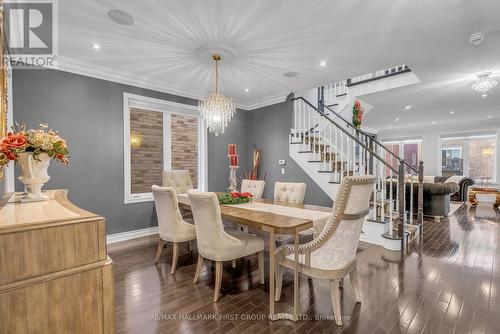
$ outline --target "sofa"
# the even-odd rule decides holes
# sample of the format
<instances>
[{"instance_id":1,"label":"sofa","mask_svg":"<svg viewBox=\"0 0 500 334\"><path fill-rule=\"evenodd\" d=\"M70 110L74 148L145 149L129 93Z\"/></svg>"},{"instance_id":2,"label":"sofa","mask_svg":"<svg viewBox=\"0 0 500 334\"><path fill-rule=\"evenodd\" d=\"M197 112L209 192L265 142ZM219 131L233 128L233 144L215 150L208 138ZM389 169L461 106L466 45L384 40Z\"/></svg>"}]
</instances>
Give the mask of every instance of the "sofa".
<instances>
[{"instance_id":1,"label":"sofa","mask_svg":"<svg viewBox=\"0 0 500 334\"><path fill-rule=\"evenodd\" d=\"M474 183L472 179L464 177L444 177L435 176L431 177L425 177L423 185L423 214L426 216L448 216L450 209L450 201L456 201L465 202L467 198L468 187ZM417 214L418 206L418 184L414 179L413 190L413 212ZM406 190L405 195L406 210L410 210L410 181L405 183ZM397 187L396 182L393 182L393 193L395 194ZM389 192L390 183L387 183L387 195Z\"/></svg>"}]
</instances>

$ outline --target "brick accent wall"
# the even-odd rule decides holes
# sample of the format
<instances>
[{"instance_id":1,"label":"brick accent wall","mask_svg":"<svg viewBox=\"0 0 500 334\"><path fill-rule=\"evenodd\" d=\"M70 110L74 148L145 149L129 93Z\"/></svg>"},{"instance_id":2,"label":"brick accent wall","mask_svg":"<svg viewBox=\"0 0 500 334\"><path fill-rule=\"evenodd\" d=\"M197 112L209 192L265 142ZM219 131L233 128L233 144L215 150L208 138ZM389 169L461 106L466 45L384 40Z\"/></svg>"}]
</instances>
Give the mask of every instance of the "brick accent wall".
<instances>
[{"instance_id":1,"label":"brick accent wall","mask_svg":"<svg viewBox=\"0 0 500 334\"><path fill-rule=\"evenodd\" d=\"M193 182L194 188L197 188L198 172L198 118L193 116L182 115L171 113L171 166L172 170L189 170Z\"/></svg>"},{"instance_id":2,"label":"brick accent wall","mask_svg":"<svg viewBox=\"0 0 500 334\"><path fill-rule=\"evenodd\" d=\"M151 185L155 184L162 185L163 157L163 113L155 111L131 108L130 113L131 149L131 193L147 193L151 191Z\"/></svg>"}]
</instances>

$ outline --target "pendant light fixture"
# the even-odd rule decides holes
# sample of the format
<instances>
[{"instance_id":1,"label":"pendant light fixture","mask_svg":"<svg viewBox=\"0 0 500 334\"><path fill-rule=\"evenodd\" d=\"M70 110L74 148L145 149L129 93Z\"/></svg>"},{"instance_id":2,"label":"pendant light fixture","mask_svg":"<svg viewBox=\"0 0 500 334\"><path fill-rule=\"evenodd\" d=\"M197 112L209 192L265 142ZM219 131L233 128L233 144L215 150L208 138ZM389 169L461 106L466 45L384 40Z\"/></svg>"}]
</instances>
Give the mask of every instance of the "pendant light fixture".
<instances>
[{"instance_id":1,"label":"pendant light fixture","mask_svg":"<svg viewBox=\"0 0 500 334\"><path fill-rule=\"evenodd\" d=\"M223 134L229 123L236 111L236 109L232 99L225 96L219 92L218 83L218 63L221 59L220 55L215 54L211 57L215 62L215 92L210 93L209 95L199 101L198 110L203 119L205 120L208 130L216 136Z\"/></svg>"}]
</instances>

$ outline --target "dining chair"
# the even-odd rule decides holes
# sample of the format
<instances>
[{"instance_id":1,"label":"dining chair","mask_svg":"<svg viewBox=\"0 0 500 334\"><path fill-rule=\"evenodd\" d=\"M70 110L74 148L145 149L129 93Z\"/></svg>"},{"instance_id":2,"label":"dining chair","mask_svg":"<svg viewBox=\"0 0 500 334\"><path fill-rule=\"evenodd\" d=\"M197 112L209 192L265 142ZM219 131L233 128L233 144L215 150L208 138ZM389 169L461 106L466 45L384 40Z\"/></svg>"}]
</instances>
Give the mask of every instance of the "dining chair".
<instances>
[{"instance_id":1,"label":"dining chair","mask_svg":"<svg viewBox=\"0 0 500 334\"><path fill-rule=\"evenodd\" d=\"M283 201L296 204L303 204L306 188L306 183L295 183L279 182L275 182L274 189L274 201Z\"/></svg>"},{"instance_id":2,"label":"dining chair","mask_svg":"<svg viewBox=\"0 0 500 334\"><path fill-rule=\"evenodd\" d=\"M298 252L299 272L312 278L326 279L330 281L330 290L335 320L338 325L342 324L340 301L339 281L349 274L356 303L361 303L356 268L356 253L362 228L370 209L369 202L373 192L373 185L377 180L372 176L360 176L358 177L345 177L340 184L332 210L331 216L319 235L311 241L298 246ZM283 276L283 267L293 269L295 263L295 245L286 244L276 249L275 253L278 259L276 266L276 289L275 300L279 301L281 293Z\"/></svg>"},{"instance_id":3,"label":"dining chair","mask_svg":"<svg viewBox=\"0 0 500 334\"><path fill-rule=\"evenodd\" d=\"M178 260L179 250L179 244L183 242L189 242L196 239L196 233L195 226L184 221L180 211L175 190L171 187L161 187L154 184L151 189L153 194L157 216L159 229L159 243L154 263L157 264L161 255L163 249L166 245L169 242L173 243L173 253L171 269L171 274L174 274Z\"/></svg>"},{"instance_id":4,"label":"dining chair","mask_svg":"<svg viewBox=\"0 0 500 334\"><path fill-rule=\"evenodd\" d=\"M265 181L263 180L253 180L243 179L241 183L241 190L242 194L247 192L252 194L254 199L261 199L262 197L265 185Z\"/></svg>"},{"instance_id":5,"label":"dining chair","mask_svg":"<svg viewBox=\"0 0 500 334\"><path fill-rule=\"evenodd\" d=\"M173 170L165 171L164 169L162 176L162 183L163 187L173 187L177 194L185 194L188 190L193 189L193 183L190 174L189 170Z\"/></svg>"},{"instance_id":6,"label":"dining chair","mask_svg":"<svg viewBox=\"0 0 500 334\"><path fill-rule=\"evenodd\" d=\"M256 253L258 254L258 263L260 279L260 283L264 285L264 240L254 235L235 229L224 229L221 217L221 212L218 200L216 194L211 192L202 192L194 190L189 190L188 194L194 218L197 238L197 244L199 253L195 276L193 282L196 283L201 271L204 258L216 262L215 275L216 273L214 296L214 301L217 302L219 298L222 279L223 262L238 259Z\"/></svg>"}]
</instances>

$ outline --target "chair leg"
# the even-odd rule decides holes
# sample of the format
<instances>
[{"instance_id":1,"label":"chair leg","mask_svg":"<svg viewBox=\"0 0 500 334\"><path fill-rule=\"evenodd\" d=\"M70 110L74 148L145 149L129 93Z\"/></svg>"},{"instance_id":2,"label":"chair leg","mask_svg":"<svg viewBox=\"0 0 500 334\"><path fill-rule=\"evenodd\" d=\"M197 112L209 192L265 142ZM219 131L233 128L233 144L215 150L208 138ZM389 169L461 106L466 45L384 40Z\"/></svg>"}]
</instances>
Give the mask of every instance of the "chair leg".
<instances>
[{"instance_id":1,"label":"chair leg","mask_svg":"<svg viewBox=\"0 0 500 334\"><path fill-rule=\"evenodd\" d=\"M236 268L236 259L233 259L232 262L232 268Z\"/></svg>"},{"instance_id":2,"label":"chair leg","mask_svg":"<svg viewBox=\"0 0 500 334\"><path fill-rule=\"evenodd\" d=\"M355 300L357 303L361 303L358 280L357 274L357 270L355 269L349 273L351 283Z\"/></svg>"},{"instance_id":3,"label":"chair leg","mask_svg":"<svg viewBox=\"0 0 500 334\"><path fill-rule=\"evenodd\" d=\"M275 275L276 279L275 280L275 300L277 303L280 299L281 295L282 285L284 270L280 265L278 260L275 266Z\"/></svg>"},{"instance_id":4,"label":"chair leg","mask_svg":"<svg viewBox=\"0 0 500 334\"><path fill-rule=\"evenodd\" d=\"M179 251L179 243L175 242L173 244L172 267L171 265L171 274L174 274L177 264Z\"/></svg>"},{"instance_id":5,"label":"chair leg","mask_svg":"<svg viewBox=\"0 0 500 334\"><path fill-rule=\"evenodd\" d=\"M260 284L262 284L262 286L265 282L264 275L264 251L262 251L258 253L258 262L259 272Z\"/></svg>"},{"instance_id":6,"label":"chair leg","mask_svg":"<svg viewBox=\"0 0 500 334\"><path fill-rule=\"evenodd\" d=\"M159 259L164 248L167 242L160 238L157 251L154 262L156 264L158 263Z\"/></svg>"},{"instance_id":7,"label":"chair leg","mask_svg":"<svg viewBox=\"0 0 500 334\"><path fill-rule=\"evenodd\" d=\"M340 299L339 280L335 279L330 281L331 298L333 307L333 311L336 324L340 326L342 323Z\"/></svg>"},{"instance_id":8,"label":"chair leg","mask_svg":"<svg viewBox=\"0 0 500 334\"><path fill-rule=\"evenodd\" d=\"M197 283L199 276L200 275L203 263L203 257L200 255L198 255L198 260L195 274L194 278L193 283Z\"/></svg>"},{"instance_id":9,"label":"chair leg","mask_svg":"<svg viewBox=\"0 0 500 334\"><path fill-rule=\"evenodd\" d=\"M214 296L214 302L217 302L219 298L222 279L223 263L222 261L216 261L216 272Z\"/></svg>"}]
</instances>

